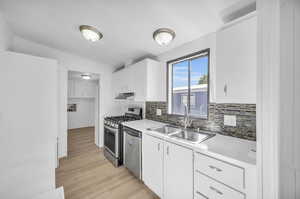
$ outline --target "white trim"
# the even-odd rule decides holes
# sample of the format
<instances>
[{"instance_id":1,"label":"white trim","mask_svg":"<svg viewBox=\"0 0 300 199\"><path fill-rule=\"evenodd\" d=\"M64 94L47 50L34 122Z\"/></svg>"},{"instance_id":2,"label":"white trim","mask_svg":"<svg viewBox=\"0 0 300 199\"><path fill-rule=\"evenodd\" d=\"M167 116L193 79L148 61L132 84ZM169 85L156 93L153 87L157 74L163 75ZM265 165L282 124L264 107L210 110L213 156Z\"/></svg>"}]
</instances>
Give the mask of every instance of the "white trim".
<instances>
[{"instance_id":1,"label":"white trim","mask_svg":"<svg viewBox=\"0 0 300 199\"><path fill-rule=\"evenodd\" d=\"M257 0L258 20L258 54L257 77L257 151L258 185L258 199L279 199L278 194L278 183L279 179L278 170L278 152L279 146L278 142L279 130L279 96L280 84L279 80L280 74L280 43L280 0Z\"/></svg>"},{"instance_id":2,"label":"white trim","mask_svg":"<svg viewBox=\"0 0 300 199\"><path fill-rule=\"evenodd\" d=\"M173 66L171 65L184 61L194 59L201 57L208 56L208 51L203 52L198 54L199 53L195 54L197 55L191 56L177 60L169 63L169 65Z\"/></svg>"}]
</instances>

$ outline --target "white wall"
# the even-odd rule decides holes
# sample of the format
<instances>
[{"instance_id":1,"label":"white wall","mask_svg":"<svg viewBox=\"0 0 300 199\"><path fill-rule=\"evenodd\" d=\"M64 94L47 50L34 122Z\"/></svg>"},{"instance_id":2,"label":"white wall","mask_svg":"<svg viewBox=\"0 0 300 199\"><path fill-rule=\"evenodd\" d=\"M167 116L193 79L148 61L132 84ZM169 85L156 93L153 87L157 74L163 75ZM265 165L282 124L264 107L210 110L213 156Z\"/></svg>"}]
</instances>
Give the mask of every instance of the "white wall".
<instances>
[{"instance_id":1,"label":"white wall","mask_svg":"<svg viewBox=\"0 0 300 199\"><path fill-rule=\"evenodd\" d=\"M55 189L55 177L57 122L57 62L53 60L16 53L8 52L0 52L0 88L1 92L0 97L0 175L0 198L19 199L29 199L39 193Z\"/></svg>"},{"instance_id":2,"label":"white wall","mask_svg":"<svg viewBox=\"0 0 300 199\"><path fill-rule=\"evenodd\" d=\"M67 114L66 110L67 106L67 82L68 78L67 71L82 71L100 74L100 78L99 85L100 89L99 100L100 109L99 114L99 125L100 139L95 139L99 141L98 146L103 146L103 140L101 139L103 136L103 118L107 115L111 114L113 105L112 100L111 85L112 67L108 65L102 64L59 50L43 45L18 37L14 37L13 40L11 49L17 52L21 52L38 56L52 58L58 60L59 70L58 68L60 86L59 89L59 107L58 105L59 112L59 118L58 116L59 124L59 156L62 157L67 155Z\"/></svg>"},{"instance_id":3,"label":"white wall","mask_svg":"<svg viewBox=\"0 0 300 199\"><path fill-rule=\"evenodd\" d=\"M68 104L76 104L77 108L76 112L68 112L68 129L71 129L87 127L96 127L97 122L94 121L97 116L98 112L97 104L98 98L98 80L84 80L75 78L68 80Z\"/></svg>"},{"instance_id":4,"label":"white wall","mask_svg":"<svg viewBox=\"0 0 300 199\"><path fill-rule=\"evenodd\" d=\"M94 127L95 125L95 99L90 98L88 99L80 98L70 99L69 97L68 102L68 104L75 104L77 105L77 109L76 112L68 112L68 129L72 129L88 127Z\"/></svg>"},{"instance_id":5,"label":"white wall","mask_svg":"<svg viewBox=\"0 0 300 199\"><path fill-rule=\"evenodd\" d=\"M210 48L210 102L215 102L215 81L216 59L216 35L215 33L211 33L198 39L185 44L172 50L162 54L158 56L158 60L162 63L161 67L162 73L161 71L162 76L161 76L155 81L159 81L163 83L160 85L162 85L164 89L164 96L167 96L166 92L166 68L167 70L166 62L186 55L200 51L205 49Z\"/></svg>"},{"instance_id":6,"label":"white wall","mask_svg":"<svg viewBox=\"0 0 300 199\"><path fill-rule=\"evenodd\" d=\"M12 41L13 36L11 31L4 18L0 12L0 51L3 50L7 50L9 48Z\"/></svg>"}]
</instances>

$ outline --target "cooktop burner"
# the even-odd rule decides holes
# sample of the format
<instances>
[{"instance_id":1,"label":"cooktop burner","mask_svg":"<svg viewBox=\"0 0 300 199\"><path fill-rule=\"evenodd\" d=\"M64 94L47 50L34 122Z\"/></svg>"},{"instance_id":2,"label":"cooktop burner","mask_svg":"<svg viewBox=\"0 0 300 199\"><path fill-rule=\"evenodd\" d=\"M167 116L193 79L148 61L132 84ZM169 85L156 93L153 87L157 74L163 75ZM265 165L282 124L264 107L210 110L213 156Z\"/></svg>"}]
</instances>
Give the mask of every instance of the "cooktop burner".
<instances>
[{"instance_id":1,"label":"cooktop burner","mask_svg":"<svg viewBox=\"0 0 300 199\"><path fill-rule=\"evenodd\" d=\"M105 117L104 119L104 123L107 127L108 126L115 128L118 128L119 124L123 123L122 122L138 120L142 119L142 114L141 109L136 109L139 111L135 112L131 111L131 112L126 112L124 115L118 116ZM128 110L130 111L130 109Z\"/></svg>"},{"instance_id":2,"label":"cooktop burner","mask_svg":"<svg viewBox=\"0 0 300 199\"><path fill-rule=\"evenodd\" d=\"M129 121L137 120L139 118L123 115L122 116L118 116L106 117L105 120L110 120L111 122L120 123L122 122Z\"/></svg>"}]
</instances>

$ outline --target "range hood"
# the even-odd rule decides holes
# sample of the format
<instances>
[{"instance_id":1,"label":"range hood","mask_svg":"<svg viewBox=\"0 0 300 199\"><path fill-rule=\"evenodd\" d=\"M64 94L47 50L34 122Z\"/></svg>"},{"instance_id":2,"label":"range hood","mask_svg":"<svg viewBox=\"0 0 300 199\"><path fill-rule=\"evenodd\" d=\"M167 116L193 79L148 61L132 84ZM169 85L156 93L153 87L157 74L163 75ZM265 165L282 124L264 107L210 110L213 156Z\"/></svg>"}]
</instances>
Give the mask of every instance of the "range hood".
<instances>
[{"instance_id":1,"label":"range hood","mask_svg":"<svg viewBox=\"0 0 300 199\"><path fill-rule=\"evenodd\" d=\"M134 92L127 92L125 93L119 93L118 96L115 97L115 99L124 99L124 100L130 97L133 97L134 96Z\"/></svg>"}]
</instances>

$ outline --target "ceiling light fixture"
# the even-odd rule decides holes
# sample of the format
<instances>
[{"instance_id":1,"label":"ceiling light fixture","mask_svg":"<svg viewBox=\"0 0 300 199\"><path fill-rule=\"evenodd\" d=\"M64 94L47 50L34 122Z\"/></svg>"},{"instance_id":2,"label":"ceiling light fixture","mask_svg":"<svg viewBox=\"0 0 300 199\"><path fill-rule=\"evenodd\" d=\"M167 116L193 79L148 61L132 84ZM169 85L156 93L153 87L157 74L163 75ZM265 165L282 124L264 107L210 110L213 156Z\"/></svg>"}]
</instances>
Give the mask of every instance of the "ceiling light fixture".
<instances>
[{"instance_id":1,"label":"ceiling light fixture","mask_svg":"<svg viewBox=\"0 0 300 199\"><path fill-rule=\"evenodd\" d=\"M79 29L83 36L86 40L94 42L100 40L103 36L103 34L94 27L87 25L82 25L78 27L80 28Z\"/></svg>"},{"instance_id":2,"label":"ceiling light fixture","mask_svg":"<svg viewBox=\"0 0 300 199\"><path fill-rule=\"evenodd\" d=\"M170 29L166 28L159 28L161 29L157 29L153 34L153 38L159 45L163 46L167 45L174 39L176 35L174 31Z\"/></svg>"},{"instance_id":3,"label":"ceiling light fixture","mask_svg":"<svg viewBox=\"0 0 300 199\"><path fill-rule=\"evenodd\" d=\"M83 74L82 73L81 78L85 80L90 80L91 78L91 76L87 74Z\"/></svg>"}]
</instances>

